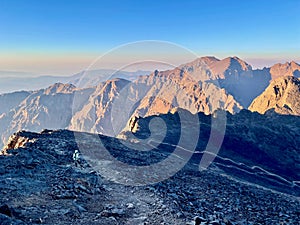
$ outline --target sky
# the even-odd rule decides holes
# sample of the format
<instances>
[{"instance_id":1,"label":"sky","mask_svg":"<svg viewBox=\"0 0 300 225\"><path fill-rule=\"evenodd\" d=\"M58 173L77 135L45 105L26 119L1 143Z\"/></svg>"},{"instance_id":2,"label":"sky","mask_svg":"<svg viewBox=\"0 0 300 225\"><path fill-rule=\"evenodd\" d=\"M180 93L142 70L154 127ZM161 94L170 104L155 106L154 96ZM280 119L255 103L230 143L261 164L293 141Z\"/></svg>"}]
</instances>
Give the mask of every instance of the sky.
<instances>
[{"instance_id":1,"label":"sky","mask_svg":"<svg viewBox=\"0 0 300 225\"><path fill-rule=\"evenodd\" d=\"M219 58L230 56L238 56L256 67L269 66L276 62L282 62L294 60L300 63L300 0L253 0L249 1L235 0L230 1L224 0L205 1L201 0L146 1L142 0L105 1L95 0L45 0L41 1L31 0L0 0L0 71L19 71L47 75L71 75L89 66L96 58L121 45L144 40L154 40L171 42L195 52L198 56L213 55ZM122 56L115 59L122 62Z\"/></svg>"}]
</instances>

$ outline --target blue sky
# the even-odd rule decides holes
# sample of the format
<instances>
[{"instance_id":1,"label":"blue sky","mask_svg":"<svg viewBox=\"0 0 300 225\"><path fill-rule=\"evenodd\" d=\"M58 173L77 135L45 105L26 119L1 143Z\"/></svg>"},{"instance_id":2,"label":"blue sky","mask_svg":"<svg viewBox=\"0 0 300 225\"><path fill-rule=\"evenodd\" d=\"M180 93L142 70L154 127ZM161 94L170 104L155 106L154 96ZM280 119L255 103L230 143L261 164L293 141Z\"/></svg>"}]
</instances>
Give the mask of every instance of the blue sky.
<instances>
[{"instance_id":1,"label":"blue sky","mask_svg":"<svg viewBox=\"0 0 300 225\"><path fill-rule=\"evenodd\" d=\"M273 61L300 60L300 0L282 0L220 1L187 1L169 1L165 0L159 1L133 1L67 0L63 1L51 0L40 1L32 0L0 0L0 70L23 70L46 74L51 73L72 73L87 65L93 58L119 45L140 40L160 40L173 42L186 47L201 55L214 55L221 57L236 55L254 62L259 66L259 62L272 63Z\"/></svg>"}]
</instances>

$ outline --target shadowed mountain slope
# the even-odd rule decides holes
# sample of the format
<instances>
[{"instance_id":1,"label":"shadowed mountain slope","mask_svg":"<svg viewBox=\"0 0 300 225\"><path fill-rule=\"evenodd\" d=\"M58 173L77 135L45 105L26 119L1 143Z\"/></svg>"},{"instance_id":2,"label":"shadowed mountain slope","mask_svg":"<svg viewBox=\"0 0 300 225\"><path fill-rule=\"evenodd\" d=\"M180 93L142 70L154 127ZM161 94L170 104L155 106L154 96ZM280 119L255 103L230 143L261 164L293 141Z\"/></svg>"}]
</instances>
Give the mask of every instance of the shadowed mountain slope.
<instances>
[{"instance_id":1,"label":"shadowed mountain slope","mask_svg":"<svg viewBox=\"0 0 300 225\"><path fill-rule=\"evenodd\" d=\"M274 224L287 223L294 224L298 222L300 205L297 197L300 193L298 179L299 181L299 117L287 116L274 114L266 115L244 111L236 115L227 114L227 127L224 142L219 153L207 170L199 171L199 163L208 140L210 134L212 117L202 114L194 115L184 110L178 109L172 113L158 116L167 124L167 135L163 142L153 148L157 140L154 134L149 142L143 143L128 139L127 141L99 135L62 130L37 133L23 131L12 135L0 159L0 223L19 224L41 223L46 224L139 224L143 223L158 224L163 222L169 224L194 224L200 221L210 224ZM178 119L180 110L186 118L196 116L202 123L197 147L190 160L174 175L157 183L134 186L119 184L133 181L142 184L144 179L156 181L183 161L183 157L190 149L182 149L178 152L174 151L179 137L182 123L193 131L194 124L188 121L183 122ZM140 126L133 134L140 138L149 136L148 123L158 115L139 119L135 122ZM75 167L72 157L75 149L79 149L82 157L79 167ZM148 165L154 165L168 158L172 159L166 167L154 166L154 170L148 170ZM150 147L151 151L136 151L142 148ZM279 123L273 123L274 119ZM135 169L129 169L133 165Z\"/></svg>"}]
</instances>

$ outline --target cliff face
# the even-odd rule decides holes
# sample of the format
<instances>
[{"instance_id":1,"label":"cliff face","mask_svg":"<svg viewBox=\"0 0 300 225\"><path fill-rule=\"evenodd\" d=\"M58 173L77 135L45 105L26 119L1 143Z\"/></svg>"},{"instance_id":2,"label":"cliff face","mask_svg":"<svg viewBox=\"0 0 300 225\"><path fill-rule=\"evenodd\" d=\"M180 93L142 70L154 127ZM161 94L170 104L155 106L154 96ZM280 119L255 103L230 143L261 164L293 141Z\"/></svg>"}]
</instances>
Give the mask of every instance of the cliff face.
<instances>
[{"instance_id":1,"label":"cliff face","mask_svg":"<svg viewBox=\"0 0 300 225\"><path fill-rule=\"evenodd\" d=\"M300 116L300 81L298 78L290 76L286 76L274 79L262 94L255 99L250 106L249 110L258 112L263 114L270 109L274 109L276 113L295 115Z\"/></svg>"}]
</instances>

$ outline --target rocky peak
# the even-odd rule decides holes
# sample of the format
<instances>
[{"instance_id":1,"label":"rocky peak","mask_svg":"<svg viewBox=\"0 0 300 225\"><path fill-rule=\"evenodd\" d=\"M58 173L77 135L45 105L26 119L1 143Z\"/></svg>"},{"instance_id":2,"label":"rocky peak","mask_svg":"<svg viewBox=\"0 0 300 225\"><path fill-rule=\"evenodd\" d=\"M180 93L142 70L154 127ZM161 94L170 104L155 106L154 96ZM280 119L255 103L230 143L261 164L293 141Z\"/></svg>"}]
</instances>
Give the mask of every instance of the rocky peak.
<instances>
[{"instance_id":1,"label":"rocky peak","mask_svg":"<svg viewBox=\"0 0 300 225\"><path fill-rule=\"evenodd\" d=\"M251 70L252 69L251 65L250 65L246 62L235 56L233 57L229 57L231 65L234 65L235 64L241 67L241 69L247 71L247 70Z\"/></svg>"},{"instance_id":2,"label":"rocky peak","mask_svg":"<svg viewBox=\"0 0 300 225\"><path fill-rule=\"evenodd\" d=\"M201 57L200 60L204 62L208 65L213 64L211 63L215 63L221 60L213 56L204 56L206 57Z\"/></svg>"},{"instance_id":3,"label":"rocky peak","mask_svg":"<svg viewBox=\"0 0 300 225\"><path fill-rule=\"evenodd\" d=\"M115 90L119 87L121 87L131 82L129 81L124 79L118 78L114 78L116 79L113 79L106 81L104 86L108 87L108 86Z\"/></svg>"},{"instance_id":4,"label":"rocky peak","mask_svg":"<svg viewBox=\"0 0 300 225\"><path fill-rule=\"evenodd\" d=\"M228 57L219 61L216 62L210 65L209 67L212 73L217 79L223 79L232 77L234 75L235 77L240 76L244 76L244 73L252 70L252 68L249 64L235 56L233 57Z\"/></svg>"},{"instance_id":5,"label":"rocky peak","mask_svg":"<svg viewBox=\"0 0 300 225\"><path fill-rule=\"evenodd\" d=\"M219 72L225 71L229 69L233 69L232 70L236 69L240 71L241 70L245 71L250 70L253 68L247 63L239 58L235 56L233 57L228 57L218 62L214 68L218 68Z\"/></svg>"},{"instance_id":6,"label":"rocky peak","mask_svg":"<svg viewBox=\"0 0 300 225\"><path fill-rule=\"evenodd\" d=\"M49 95L55 94L58 93L71 93L77 88L72 84L67 84L59 83L55 83L44 90L44 94Z\"/></svg>"},{"instance_id":7,"label":"rocky peak","mask_svg":"<svg viewBox=\"0 0 300 225\"><path fill-rule=\"evenodd\" d=\"M294 61L290 62L287 62L283 64L282 63L278 63L274 65L270 68L270 72L273 80L281 76L294 76L299 78L300 76L300 65Z\"/></svg>"},{"instance_id":8,"label":"rocky peak","mask_svg":"<svg viewBox=\"0 0 300 225\"><path fill-rule=\"evenodd\" d=\"M275 109L275 112L282 114L300 115L300 81L298 78L291 76L286 76L284 77L280 77L272 81L265 91L253 101L249 108L252 111L256 111L260 113L264 113L270 109Z\"/></svg>"},{"instance_id":9,"label":"rocky peak","mask_svg":"<svg viewBox=\"0 0 300 225\"><path fill-rule=\"evenodd\" d=\"M28 138L21 135L22 132L17 132L10 136L8 140L6 145L5 145L0 153L0 155L8 155L7 150L12 149L16 149L22 147L26 146L25 145L29 140Z\"/></svg>"},{"instance_id":10,"label":"rocky peak","mask_svg":"<svg viewBox=\"0 0 300 225\"><path fill-rule=\"evenodd\" d=\"M185 66L197 68L205 65L209 66L215 63L220 61L219 59L213 56L205 56L207 57L202 57L198 58L193 61L189 63L187 63L179 67L183 67Z\"/></svg>"},{"instance_id":11,"label":"rocky peak","mask_svg":"<svg viewBox=\"0 0 300 225\"><path fill-rule=\"evenodd\" d=\"M124 79L118 78L113 78L115 79L111 79L104 82L98 83L95 89L95 93L100 93L104 92L106 93L107 91L112 92L116 92L121 89L125 86L131 82L129 81Z\"/></svg>"}]
</instances>

